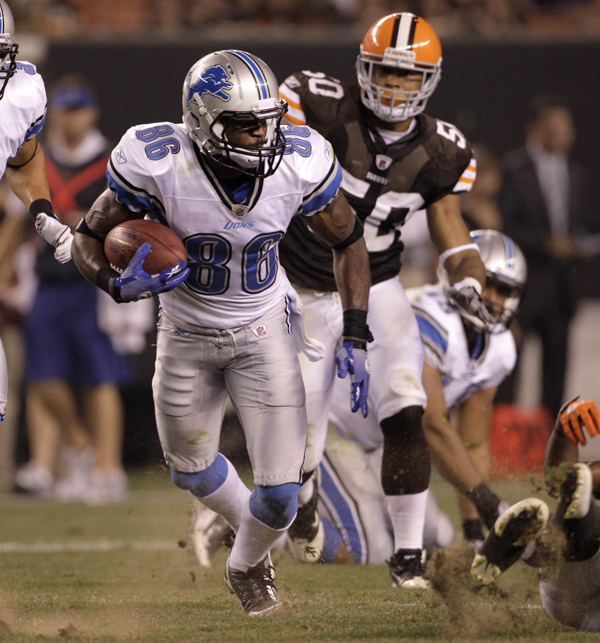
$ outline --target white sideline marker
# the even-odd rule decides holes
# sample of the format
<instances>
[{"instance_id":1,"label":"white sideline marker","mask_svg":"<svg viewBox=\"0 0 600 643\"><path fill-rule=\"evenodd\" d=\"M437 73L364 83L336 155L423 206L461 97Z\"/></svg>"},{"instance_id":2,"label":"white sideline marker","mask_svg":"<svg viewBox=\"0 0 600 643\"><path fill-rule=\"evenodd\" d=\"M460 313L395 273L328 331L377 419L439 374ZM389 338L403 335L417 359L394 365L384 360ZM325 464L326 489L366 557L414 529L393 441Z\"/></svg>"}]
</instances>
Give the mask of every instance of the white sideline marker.
<instances>
[{"instance_id":1,"label":"white sideline marker","mask_svg":"<svg viewBox=\"0 0 600 643\"><path fill-rule=\"evenodd\" d=\"M96 541L81 541L38 543L26 543L8 542L0 543L0 553L43 553L66 552L95 552L110 551L124 549L129 549L141 551L165 551L179 549L178 542L169 540L161 541L131 541L109 540L100 540Z\"/></svg>"}]
</instances>

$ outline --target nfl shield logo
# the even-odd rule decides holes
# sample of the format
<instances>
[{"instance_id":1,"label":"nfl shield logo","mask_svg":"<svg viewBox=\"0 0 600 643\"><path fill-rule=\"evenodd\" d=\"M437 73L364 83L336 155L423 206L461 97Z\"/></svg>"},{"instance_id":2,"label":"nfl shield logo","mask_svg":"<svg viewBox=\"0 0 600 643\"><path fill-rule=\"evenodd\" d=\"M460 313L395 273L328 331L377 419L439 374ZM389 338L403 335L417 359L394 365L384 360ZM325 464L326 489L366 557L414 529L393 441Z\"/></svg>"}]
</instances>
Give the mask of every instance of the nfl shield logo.
<instances>
[{"instance_id":1,"label":"nfl shield logo","mask_svg":"<svg viewBox=\"0 0 600 643\"><path fill-rule=\"evenodd\" d=\"M243 205L239 204L235 204L234 206L233 204L233 212L236 216L241 218L242 217L246 215L248 211L248 206Z\"/></svg>"},{"instance_id":2,"label":"nfl shield logo","mask_svg":"<svg viewBox=\"0 0 600 643\"><path fill-rule=\"evenodd\" d=\"M267 328L266 324L263 324L252 329L253 333L258 337L260 338L265 336L267 332Z\"/></svg>"},{"instance_id":3,"label":"nfl shield logo","mask_svg":"<svg viewBox=\"0 0 600 643\"><path fill-rule=\"evenodd\" d=\"M379 153L376 157L376 165L379 170L387 170L392 163L393 159L387 156Z\"/></svg>"}]
</instances>

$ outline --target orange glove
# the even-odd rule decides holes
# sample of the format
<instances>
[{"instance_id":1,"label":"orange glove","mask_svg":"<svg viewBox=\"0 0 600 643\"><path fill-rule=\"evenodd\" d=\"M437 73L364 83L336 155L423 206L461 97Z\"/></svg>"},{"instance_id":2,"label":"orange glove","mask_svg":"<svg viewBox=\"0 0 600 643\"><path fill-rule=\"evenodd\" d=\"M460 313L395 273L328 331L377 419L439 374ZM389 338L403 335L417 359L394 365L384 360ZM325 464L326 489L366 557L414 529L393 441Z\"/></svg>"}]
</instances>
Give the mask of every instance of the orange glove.
<instances>
[{"instance_id":1,"label":"orange glove","mask_svg":"<svg viewBox=\"0 0 600 643\"><path fill-rule=\"evenodd\" d=\"M588 435L592 438L600 433L600 412L596 404L593 400L581 401L576 398L564 405L560 411L556 427L567 436L574 445L586 445L587 441L583 429L587 430Z\"/></svg>"}]
</instances>

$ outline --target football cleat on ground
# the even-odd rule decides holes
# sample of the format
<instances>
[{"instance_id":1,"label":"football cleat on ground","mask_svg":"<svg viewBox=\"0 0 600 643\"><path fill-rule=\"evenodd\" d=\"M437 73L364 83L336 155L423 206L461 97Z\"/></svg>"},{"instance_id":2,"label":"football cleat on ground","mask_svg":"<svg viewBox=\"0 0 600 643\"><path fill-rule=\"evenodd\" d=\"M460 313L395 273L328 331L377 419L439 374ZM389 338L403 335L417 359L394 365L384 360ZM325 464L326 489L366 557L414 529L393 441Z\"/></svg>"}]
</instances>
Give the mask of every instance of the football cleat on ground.
<instances>
[{"instance_id":1,"label":"football cleat on ground","mask_svg":"<svg viewBox=\"0 0 600 643\"><path fill-rule=\"evenodd\" d=\"M590 469L585 463L575 463L569 466L570 471L567 472L565 479L560 488L560 503L564 509L564 519L579 519L585 517L589 511L592 495L592 474Z\"/></svg>"},{"instance_id":2,"label":"football cleat on ground","mask_svg":"<svg viewBox=\"0 0 600 643\"><path fill-rule=\"evenodd\" d=\"M301 562L310 563L315 563L319 561L322 555L325 539L324 527L317 511L318 497L318 484L315 480L313 494L309 502L299 507L296 517L287 532L286 536L289 549L292 556Z\"/></svg>"},{"instance_id":3,"label":"football cleat on ground","mask_svg":"<svg viewBox=\"0 0 600 643\"><path fill-rule=\"evenodd\" d=\"M426 570L425 560L426 554L425 550L417 549L398 549L387 562L389 568L389 572L393 582L393 587L407 589L426 589L431 587L430 583L423 576Z\"/></svg>"},{"instance_id":4,"label":"football cleat on ground","mask_svg":"<svg viewBox=\"0 0 600 643\"><path fill-rule=\"evenodd\" d=\"M528 544L534 540L549 518L549 509L543 501L536 498L527 498L513 505L503 513L499 517L476 554L471 567L471 574L475 576L485 585L492 583L501 574L520 559Z\"/></svg>"},{"instance_id":5,"label":"football cleat on ground","mask_svg":"<svg viewBox=\"0 0 600 643\"><path fill-rule=\"evenodd\" d=\"M245 572L229 569L229 555L228 557L225 570L225 581L231 592L237 595L241 602L245 613L250 616L264 616L270 614L279 608L281 604L274 583L275 572L269 553L265 558L255 566L250 568Z\"/></svg>"},{"instance_id":6,"label":"football cleat on ground","mask_svg":"<svg viewBox=\"0 0 600 643\"><path fill-rule=\"evenodd\" d=\"M225 545L225 540L231 530L230 526L220 515L209 509L196 500L194 500L190 529L190 538L196 559L202 567L211 567L213 563L213 559L218 550Z\"/></svg>"}]
</instances>

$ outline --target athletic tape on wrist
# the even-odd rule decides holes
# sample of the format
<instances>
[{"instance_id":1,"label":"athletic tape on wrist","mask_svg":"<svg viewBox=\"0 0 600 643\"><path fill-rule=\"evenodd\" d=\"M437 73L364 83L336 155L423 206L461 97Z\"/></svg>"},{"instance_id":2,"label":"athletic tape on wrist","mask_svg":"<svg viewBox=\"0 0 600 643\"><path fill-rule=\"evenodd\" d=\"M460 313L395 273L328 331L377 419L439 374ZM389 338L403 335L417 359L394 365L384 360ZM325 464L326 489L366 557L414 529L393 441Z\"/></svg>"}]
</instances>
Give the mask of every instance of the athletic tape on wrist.
<instances>
[{"instance_id":1,"label":"athletic tape on wrist","mask_svg":"<svg viewBox=\"0 0 600 643\"><path fill-rule=\"evenodd\" d=\"M442 266L444 265L448 258L454 255L467 250L476 250L479 254L479 247L474 243L470 243L448 249L442 253L439 258L439 261Z\"/></svg>"}]
</instances>

